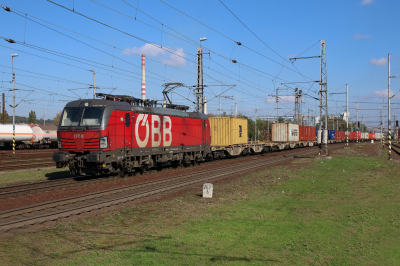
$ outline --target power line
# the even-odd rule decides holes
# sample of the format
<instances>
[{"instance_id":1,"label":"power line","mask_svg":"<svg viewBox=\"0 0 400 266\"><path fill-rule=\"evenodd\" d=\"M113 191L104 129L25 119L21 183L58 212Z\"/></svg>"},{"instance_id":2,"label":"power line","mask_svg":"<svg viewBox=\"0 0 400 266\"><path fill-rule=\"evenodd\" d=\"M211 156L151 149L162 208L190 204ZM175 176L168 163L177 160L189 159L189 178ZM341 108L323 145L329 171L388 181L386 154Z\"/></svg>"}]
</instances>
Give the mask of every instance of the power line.
<instances>
[{"instance_id":1,"label":"power line","mask_svg":"<svg viewBox=\"0 0 400 266\"><path fill-rule=\"evenodd\" d=\"M14 11L14 10L23 14L31 17L54 26L73 33L97 42L122 51L128 54L132 54L141 57L141 54L134 53L125 49L112 45L107 43L88 36L71 30L66 28L50 22L39 18L29 14L27 14L22 11L13 8L12 10ZM53 29L38 22L28 18L27 19L49 29L61 34L67 37L82 43L97 50L101 51L101 50L70 36ZM146 59L149 60L178 70L193 74L195 75L197 73L186 71L188 70L181 69L174 66L164 64L164 63L149 58ZM24 17L22 15L14 12L12 12L18 15L22 17ZM152 72L150 71L150 73L154 73Z\"/></svg>"},{"instance_id":2,"label":"power line","mask_svg":"<svg viewBox=\"0 0 400 266\"><path fill-rule=\"evenodd\" d=\"M186 16L202 25L219 34L224 37L249 50L271 61L284 67L289 70L299 74L302 75L302 74L292 69L287 67L280 63L264 55L245 45L244 45L240 42L236 41L229 37L225 35L211 27L194 18L180 10L167 3L162 0L158 0L161 2L175 10ZM311 78L307 77L307 78L311 80ZM279 56L282 58L279 54L278 56ZM50 0L46 0L48 1Z\"/></svg>"},{"instance_id":3,"label":"power line","mask_svg":"<svg viewBox=\"0 0 400 266\"><path fill-rule=\"evenodd\" d=\"M55 80L53 79L49 79L38 77L31 76L20 74L17 75L23 76L42 79L48 80L57 81L68 83L73 83L77 84L86 85L90 86L92 84L88 84L71 80L56 77L47 75L34 72L21 69L17 68L14 67L15 70L26 72L39 75L46 76L48 77L55 78ZM12 67L1 65L0 66L1 67L10 68ZM13 73L9 73L7 74L11 74ZM4 71L3 73L5 73Z\"/></svg>"},{"instance_id":4,"label":"power line","mask_svg":"<svg viewBox=\"0 0 400 266\"><path fill-rule=\"evenodd\" d=\"M90 70L77 66L67 63L56 60L41 56L31 53L13 48L10 48L6 46L0 45L0 47L4 47L5 48L10 49L24 53L41 58L48 60L66 65L83 70L87 71L91 71ZM109 70L105 69L108 71L113 72L118 74L136 79L141 80L140 78L133 77L125 74L114 71ZM97 72L96 70L96 74L99 74L108 76L113 77L113 76L101 72ZM157 85L162 85L160 84L154 83L152 82L148 82ZM117 78L122 79L124 78L117 77ZM80 61L74 60L72 61L76 61L78 62ZM85 64L90 65L90 64L85 63ZM128 80L128 81L132 81L133 82L132 80ZM70 60L72 60L71 58ZM80 63L82 63L81 61ZM92 64L91 66L93 66Z\"/></svg>"},{"instance_id":5,"label":"power line","mask_svg":"<svg viewBox=\"0 0 400 266\"><path fill-rule=\"evenodd\" d=\"M139 40L141 41L162 49L177 56L185 59L186 58L169 50L167 50L172 48L166 47L168 49L165 49L165 47L161 47L160 46L149 41L140 37L134 35L118 29L112 26L105 23L92 18L76 11L70 9L60 4L54 2L50 0L45 0L53 4L72 12L76 14L86 18L92 21L112 29L129 36Z\"/></svg>"},{"instance_id":6,"label":"power line","mask_svg":"<svg viewBox=\"0 0 400 266\"><path fill-rule=\"evenodd\" d=\"M261 42L273 52L285 61L288 61L280 55L274 50L269 46L260 38L248 27L229 9L221 0L218 1L235 17L245 28L249 31Z\"/></svg>"},{"instance_id":7,"label":"power line","mask_svg":"<svg viewBox=\"0 0 400 266\"><path fill-rule=\"evenodd\" d=\"M142 41L148 42L147 41L141 38L128 33L111 26L107 24L94 19L80 13L72 10L66 7L54 2L50 0L47 0L47 1L63 8L67 10L77 14L95 22L110 28L127 35L138 39ZM184 57L178 54L174 53L174 55L178 56L194 63L196 63L195 62ZM235 79L227 75L225 75L220 72L214 70L210 68L207 68L213 71L233 79ZM237 79L236 80L254 88L259 89L255 87L245 83ZM147 42L150 44L159 48L161 47L153 43ZM165 50L169 52L171 51ZM209 76L209 77L213 79L213 78Z\"/></svg>"}]
</instances>

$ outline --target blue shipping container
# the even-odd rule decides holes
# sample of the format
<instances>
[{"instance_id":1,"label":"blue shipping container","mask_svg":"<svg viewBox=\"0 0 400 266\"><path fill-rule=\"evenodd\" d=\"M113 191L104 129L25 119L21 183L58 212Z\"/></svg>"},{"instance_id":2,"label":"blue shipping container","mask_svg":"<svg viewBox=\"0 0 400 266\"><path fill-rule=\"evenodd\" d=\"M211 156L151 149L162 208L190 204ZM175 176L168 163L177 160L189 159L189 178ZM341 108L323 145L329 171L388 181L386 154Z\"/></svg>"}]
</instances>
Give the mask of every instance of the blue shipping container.
<instances>
[{"instance_id":1,"label":"blue shipping container","mask_svg":"<svg viewBox=\"0 0 400 266\"><path fill-rule=\"evenodd\" d=\"M328 130L328 140L335 140L335 130Z\"/></svg>"}]
</instances>

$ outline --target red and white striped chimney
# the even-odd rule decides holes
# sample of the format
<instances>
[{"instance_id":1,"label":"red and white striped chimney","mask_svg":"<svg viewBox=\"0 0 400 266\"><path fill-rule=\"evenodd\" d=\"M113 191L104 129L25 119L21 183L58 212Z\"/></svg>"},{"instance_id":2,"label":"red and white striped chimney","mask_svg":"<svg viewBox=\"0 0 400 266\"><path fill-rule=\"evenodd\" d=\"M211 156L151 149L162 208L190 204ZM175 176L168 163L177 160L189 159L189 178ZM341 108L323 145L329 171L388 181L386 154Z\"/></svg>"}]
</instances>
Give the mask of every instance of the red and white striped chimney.
<instances>
[{"instance_id":1,"label":"red and white striped chimney","mask_svg":"<svg viewBox=\"0 0 400 266\"><path fill-rule=\"evenodd\" d=\"M146 99L146 95L145 80L145 54L142 54L142 100L144 101Z\"/></svg>"}]
</instances>

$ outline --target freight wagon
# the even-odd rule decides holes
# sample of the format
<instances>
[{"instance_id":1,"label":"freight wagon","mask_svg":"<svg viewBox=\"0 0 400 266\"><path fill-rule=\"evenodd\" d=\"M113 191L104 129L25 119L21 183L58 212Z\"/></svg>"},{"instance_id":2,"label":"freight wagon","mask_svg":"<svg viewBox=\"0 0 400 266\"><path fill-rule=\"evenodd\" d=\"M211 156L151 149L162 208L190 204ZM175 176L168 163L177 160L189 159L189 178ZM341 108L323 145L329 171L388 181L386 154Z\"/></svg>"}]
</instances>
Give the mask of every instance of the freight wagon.
<instances>
[{"instance_id":1,"label":"freight wagon","mask_svg":"<svg viewBox=\"0 0 400 266\"><path fill-rule=\"evenodd\" d=\"M248 142L248 119L229 117L208 117L204 114L196 112L187 112L188 107L169 104L157 106L157 102L148 100L144 101L130 96L105 94L97 93L96 96L103 99L87 99L70 102L65 107L61 115L57 133L59 151L53 154L53 160L58 168L68 166L72 175L83 174L118 173L123 176L125 172L143 171L156 165L171 164L192 164L203 161L233 156L243 156L253 153L259 153L315 145L317 141L315 137L317 130L313 127L300 127L296 124L284 123L278 123L272 124L272 142ZM334 130L326 131L326 138L330 137L329 142L343 141L343 133L338 132L340 139L336 140Z\"/></svg>"},{"instance_id":2,"label":"freight wagon","mask_svg":"<svg viewBox=\"0 0 400 266\"><path fill-rule=\"evenodd\" d=\"M42 148L56 147L57 143L57 134L56 130L44 130L36 124L16 124L15 127L15 139L16 149ZM12 149L13 139L13 124L6 124L4 125L0 125L0 146L8 149Z\"/></svg>"}]
</instances>

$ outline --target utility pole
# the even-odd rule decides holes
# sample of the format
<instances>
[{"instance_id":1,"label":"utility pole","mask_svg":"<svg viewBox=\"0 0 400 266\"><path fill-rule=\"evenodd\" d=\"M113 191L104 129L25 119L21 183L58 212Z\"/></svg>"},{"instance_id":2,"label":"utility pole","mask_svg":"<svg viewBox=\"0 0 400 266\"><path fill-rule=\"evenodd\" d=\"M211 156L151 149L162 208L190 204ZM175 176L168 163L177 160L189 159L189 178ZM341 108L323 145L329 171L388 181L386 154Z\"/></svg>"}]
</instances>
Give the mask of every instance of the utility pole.
<instances>
[{"instance_id":1,"label":"utility pole","mask_svg":"<svg viewBox=\"0 0 400 266\"><path fill-rule=\"evenodd\" d=\"M280 87L279 85L276 89L276 97L277 111L277 123L279 123L279 115L278 100L279 102L278 97L278 90Z\"/></svg>"},{"instance_id":2,"label":"utility pole","mask_svg":"<svg viewBox=\"0 0 400 266\"><path fill-rule=\"evenodd\" d=\"M353 124L351 120L350 119L351 131L352 133L353 131Z\"/></svg>"},{"instance_id":3,"label":"utility pole","mask_svg":"<svg viewBox=\"0 0 400 266\"><path fill-rule=\"evenodd\" d=\"M302 106L302 90L299 90L299 99L298 103L299 111L299 115L301 122L300 120L300 124L302 127L303 123Z\"/></svg>"},{"instance_id":4,"label":"utility pole","mask_svg":"<svg viewBox=\"0 0 400 266\"><path fill-rule=\"evenodd\" d=\"M257 107L255 110L255 138L254 138L256 142L257 140Z\"/></svg>"},{"instance_id":5,"label":"utility pole","mask_svg":"<svg viewBox=\"0 0 400 266\"><path fill-rule=\"evenodd\" d=\"M207 114L207 99L208 98L204 97L204 113Z\"/></svg>"},{"instance_id":6,"label":"utility pole","mask_svg":"<svg viewBox=\"0 0 400 266\"><path fill-rule=\"evenodd\" d=\"M219 114L221 118L221 98L219 101Z\"/></svg>"},{"instance_id":7,"label":"utility pole","mask_svg":"<svg viewBox=\"0 0 400 266\"><path fill-rule=\"evenodd\" d=\"M2 123L5 124L5 93L2 93L2 109L3 107L2 114L3 114L2 117Z\"/></svg>"},{"instance_id":8,"label":"utility pole","mask_svg":"<svg viewBox=\"0 0 400 266\"><path fill-rule=\"evenodd\" d=\"M362 125L361 123L362 130L362 134L365 134L364 117L362 114ZM365 138L362 137L363 142Z\"/></svg>"},{"instance_id":9,"label":"utility pole","mask_svg":"<svg viewBox=\"0 0 400 266\"><path fill-rule=\"evenodd\" d=\"M237 103L235 103L235 117L237 117Z\"/></svg>"},{"instance_id":10,"label":"utility pole","mask_svg":"<svg viewBox=\"0 0 400 266\"><path fill-rule=\"evenodd\" d=\"M346 130L347 130L346 135L346 147L348 147L348 137L349 133L348 126L349 117L348 108L348 84L346 84L346 116L347 120L346 118L347 123Z\"/></svg>"},{"instance_id":11,"label":"utility pole","mask_svg":"<svg viewBox=\"0 0 400 266\"><path fill-rule=\"evenodd\" d=\"M204 111L204 99L203 92L204 88L203 81L203 51L201 46L201 42L207 40L207 38L200 38L200 46L197 50L197 74L196 95L196 112L203 113Z\"/></svg>"},{"instance_id":12,"label":"utility pole","mask_svg":"<svg viewBox=\"0 0 400 266\"><path fill-rule=\"evenodd\" d=\"M358 114L358 102L356 102L356 126L357 130L356 128L357 132L357 145L359 141L358 139L360 138L358 138L359 134L359 129Z\"/></svg>"},{"instance_id":13,"label":"utility pole","mask_svg":"<svg viewBox=\"0 0 400 266\"><path fill-rule=\"evenodd\" d=\"M203 103L204 105L203 98L203 63L202 58L203 52L202 54L202 49L201 47L197 49L197 77L196 96L196 112L203 112Z\"/></svg>"},{"instance_id":14,"label":"utility pole","mask_svg":"<svg viewBox=\"0 0 400 266\"><path fill-rule=\"evenodd\" d=\"M299 96L298 93L298 88L295 88L295 102L294 117L294 123L297 124L298 124L298 108L299 110L298 105Z\"/></svg>"},{"instance_id":15,"label":"utility pole","mask_svg":"<svg viewBox=\"0 0 400 266\"><path fill-rule=\"evenodd\" d=\"M381 120L381 143L382 147L384 147L383 138L383 120L382 111L380 112Z\"/></svg>"},{"instance_id":16,"label":"utility pole","mask_svg":"<svg viewBox=\"0 0 400 266\"><path fill-rule=\"evenodd\" d=\"M267 125L267 140L269 140L269 110L268 112Z\"/></svg>"},{"instance_id":17,"label":"utility pole","mask_svg":"<svg viewBox=\"0 0 400 266\"><path fill-rule=\"evenodd\" d=\"M320 68L320 89L319 93L320 99L319 97L320 103L320 129L322 124L322 115L324 111L325 121L323 139L319 144L319 157L323 151L323 156L329 156L328 141L328 119L327 96L327 81L326 58L326 41L321 39L321 45ZM318 136L321 141L321 128L318 133Z\"/></svg>"},{"instance_id":18,"label":"utility pole","mask_svg":"<svg viewBox=\"0 0 400 266\"><path fill-rule=\"evenodd\" d=\"M383 141L382 146L383 144L382 148L384 148L385 137L384 136L384 112L385 114L384 105L384 94L383 97L383 110L382 115L383 113L382 118L382 128L383 126L382 137Z\"/></svg>"},{"instance_id":19,"label":"utility pole","mask_svg":"<svg viewBox=\"0 0 400 266\"><path fill-rule=\"evenodd\" d=\"M45 108L47 107L43 107L43 115L44 127L45 125Z\"/></svg>"},{"instance_id":20,"label":"utility pole","mask_svg":"<svg viewBox=\"0 0 400 266\"><path fill-rule=\"evenodd\" d=\"M12 67L13 85L13 157L15 154L15 106L15 73L13 71L13 58L18 56L18 54L11 54L12 58Z\"/></svg>"},{"instance_id":21,"label":"utility pole","mask_svg":"<svg viewBox=\"0 0 400 266\"><path fill-rule=\"evenodd\" d=\"M93 69L93 99L95 99L95 87L96 89L95 84L95 69Z\"/></svg>"},{"instance_id":22,"label":"utility pole","mask_svg":"<svg viewBox=\"0 0 400 266\"><path fill-rule=\"evenodd\" d=\"M388 54L388 135L389 145L388 149L389 155L389 160L391 160L391 123L391 103L390 86L390 54Z\"/></svg>"}]
</instances>

